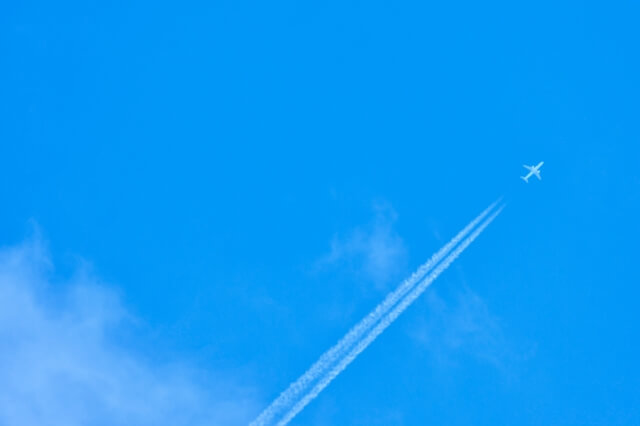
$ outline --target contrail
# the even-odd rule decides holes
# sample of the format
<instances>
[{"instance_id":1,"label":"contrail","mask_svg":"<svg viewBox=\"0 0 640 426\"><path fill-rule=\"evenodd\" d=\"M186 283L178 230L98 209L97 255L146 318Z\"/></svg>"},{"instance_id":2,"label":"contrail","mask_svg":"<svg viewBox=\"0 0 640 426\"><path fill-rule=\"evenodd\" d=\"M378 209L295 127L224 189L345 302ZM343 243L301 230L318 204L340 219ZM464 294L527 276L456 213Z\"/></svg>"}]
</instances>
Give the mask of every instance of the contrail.
<instances>
[{"instance_id":1,"label":"contrail","mask_svg":"<svg viewBox=\"0 0 640 426\"><path fill-rule=\"evenodd\" d=\"M310 385L334 363L343 356L345 352L355 344L365 332L375 324L439 262L474 228L479 224L489 212L493 210L500 199L490 205L474 219L451 240L437 252L415 272L391 293L372 311L356 325L337 343L320 357L310 368L284 391L252 422L249 426L262 426L271 423L278 414L300 398L299 397L306 389Z\"/></svg>"},{"instance_id":2,"label":"contrail","mask_svg":"<svg viewBox=\"0 0 640 426\"><path fill-rule=\"evenodd\" d=\"M494 213L468 237L450 254L416 287L363 338L357 344L348 354L307 393L302 399L298 400L285 416L276 424L279 426L284 426L291 420L328 385L334 379L389 326L390 326L405 309L420 296L429 285L456 260L456 259L483 231L495 218L503 210L504 206L502 206Z\"/></svg>"}]
</instances>

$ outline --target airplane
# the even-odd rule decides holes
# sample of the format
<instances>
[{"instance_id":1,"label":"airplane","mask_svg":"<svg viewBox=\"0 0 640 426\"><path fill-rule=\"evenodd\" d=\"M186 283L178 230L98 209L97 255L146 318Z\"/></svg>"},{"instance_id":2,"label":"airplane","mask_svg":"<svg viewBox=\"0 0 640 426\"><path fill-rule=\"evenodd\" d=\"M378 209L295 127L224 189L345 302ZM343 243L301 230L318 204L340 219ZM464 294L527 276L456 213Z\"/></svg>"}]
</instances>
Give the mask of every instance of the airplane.
<instances>
[{"instance_id":1,"label":"airplane","mask_svg":"<svg viewBox=\"0 0 640 426\"><path fill-rule=\"evenodd\" d=\"M530 172L525 176L521 176L521 180L522 179L527 183L528 183L528 179L533 175L534 175L540 180L541 180L540 169L544 163L543 161L538 164L539 165L533 166L522 165Z\"/></svg>"}]
</instances>

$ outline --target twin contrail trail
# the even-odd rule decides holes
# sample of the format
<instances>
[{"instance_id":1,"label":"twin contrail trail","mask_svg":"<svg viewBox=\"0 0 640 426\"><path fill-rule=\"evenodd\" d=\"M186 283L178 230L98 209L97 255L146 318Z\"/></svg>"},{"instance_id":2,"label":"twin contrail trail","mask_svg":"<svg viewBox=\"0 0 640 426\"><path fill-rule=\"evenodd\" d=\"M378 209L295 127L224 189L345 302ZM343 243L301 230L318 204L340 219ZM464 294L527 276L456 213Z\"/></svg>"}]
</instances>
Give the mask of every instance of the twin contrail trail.
<instances>
[{"instance_id":1,"label":"twin contrail trail","mask_svg":"<svg viewBox=\"0 0 640 426\"><path fill-rule=\"evenodd\" d=\"M454 247L496 206L499 200L492 204L473 220L451 240L437 252L395 290L387 295L384 300L345 335L340 341L327 351L301 376L284 391L252 422L250 426L257 426L269 424L280 412L286 409L293 403L306 391L307 387L328 369L334 363L343 356L345 352L353 346L367 330L376 323L408 292Z\"/></svg>"},{"instance_id":2,"label":"twin contrail trail","mask_svg":"<svg viewBox=\"0 0 640 426\"><path fill-rule=\"evenodd\" d=\"M346 334L339 342L326 352L297 380L293 383L252 422L250 426L260 426L269 424L285 410L293 405L277 425L285 425L314 398L361 352L396 319L399 314L420 295L429 284L457 258L460 254L488 225L501 211L502 207L492 215L453 252L448 254L474 228L492 211L499 201L492 204L473 220L450 241L437 252L413 274L407 279L381 303ZM416 287L417 283L436 265L439 265L429 276ZM379 324L362 339L362 335L377 323ZM312 389L304 394L309 386L320 378ZM327 373L326 371L339 360L341 361ZM389 309L398 304L389 314ZM443 263L437 264L447 255ZM403 301L397 302L404 297Z\"/></svg>"},{"instance_id":3,"label":"twin contrail trail","mask_svg":"<svg viewBox=\"0 0 640 426\"><path fill-rule=\"evenodd\" d=\"M485 221L450 254L418 285L390 312L362 339L358 341L356 345L330 372L323 376L317 384L302 398L295 403L295 404L277 424L279 426L284 426L310 402L358 356L363 351L389 326L393 323L402 312L423 293L428 286L443 272L449 267L449 266L479 235L495 218L502 210L505 206L502 206Z\"/></svg>"}]
</instances>

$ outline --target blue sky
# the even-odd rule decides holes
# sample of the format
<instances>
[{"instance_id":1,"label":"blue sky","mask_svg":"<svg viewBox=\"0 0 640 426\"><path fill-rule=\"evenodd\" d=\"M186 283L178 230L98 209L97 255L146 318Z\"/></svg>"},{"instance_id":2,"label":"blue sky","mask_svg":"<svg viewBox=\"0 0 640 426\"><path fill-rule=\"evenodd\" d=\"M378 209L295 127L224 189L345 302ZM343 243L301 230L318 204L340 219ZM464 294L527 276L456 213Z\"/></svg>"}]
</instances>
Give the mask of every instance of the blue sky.
<instances>
[{"instance_id":1,"label":"blue sky","mask_svg":"<svg viewBox=\"0 0 640 426\"><path fill-rule=\"evenodd\" d=\"M420 2L194 2L179 4L151 2L100 4L26 1L0 6L0 236L0 424L136 425L187 424L246 424L394 287L492 201L503 195L508 208L420 299L291 423L303 425L542 424L640 424L639 274L637 267L640 203L638 5L633 2L452 3L445 6ZM521 182L522 165L543 160L542 181Z\"/></svg>"}]
</instances>

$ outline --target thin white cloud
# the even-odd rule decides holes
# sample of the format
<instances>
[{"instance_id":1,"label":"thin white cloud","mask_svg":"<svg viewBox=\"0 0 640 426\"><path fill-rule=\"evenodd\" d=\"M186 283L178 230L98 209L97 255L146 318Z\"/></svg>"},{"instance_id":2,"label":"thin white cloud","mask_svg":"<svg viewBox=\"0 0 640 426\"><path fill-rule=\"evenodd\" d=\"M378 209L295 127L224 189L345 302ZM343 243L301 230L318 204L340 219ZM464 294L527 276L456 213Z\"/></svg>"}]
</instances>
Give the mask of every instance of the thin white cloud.
<instances>
[{"instance_id":1,"label":"thin white cloud","mask_svg":"<svg viewBox=\"0 0 640 426\"><path fill-rule=\"evenodd\" d=\"M0 249L0 424L32 426L63 425L69 426L82 425L222 425L247 424L250 420L246 413L255 413L257 407L252 390L223 372L206 372L185 364L163 364L116 339L123 331L132 330L132 317L123 306L116 292L81 270L70 280L52 282L52 265L42 244L36 239L16 247Z\"/></svg>"},{"instance_id":2,"label":"thin white cloud","mask_svg":"<svg viewBox=\"0 0 640 426\"><path fill-rule=\"evenodd\" d=\"M470 356L478 360L489 364L506 373L508 368L518 357L512 342L506 337L498 317L491 313L490 309L481 297L467 286L464 286L449 297L444 297L435 289L429 293L425 299L424 313L418 321L412 324L408 332L411 338L433 356L434 360L441 364L448 365L455 364L463 355Z\"/></svg>"},{"instance_id":3,"label":"thin white cloud","mask_svg":"<svg viewBox=\"0 0 640 426\"><path fill-rule=\"evenodd\" d=\"M334 236L329 253L318 262L319 267L333 265L333 266L346 267L359 277L363 277L371 281L379 288L384 286L406 269L407 263L407 250L403 240L392 227L398 217L392 207L385 203L378 203L374 206L375 216L371 222L364 226L357 227L345 236Z\"/></svg>"}]
</instances>

